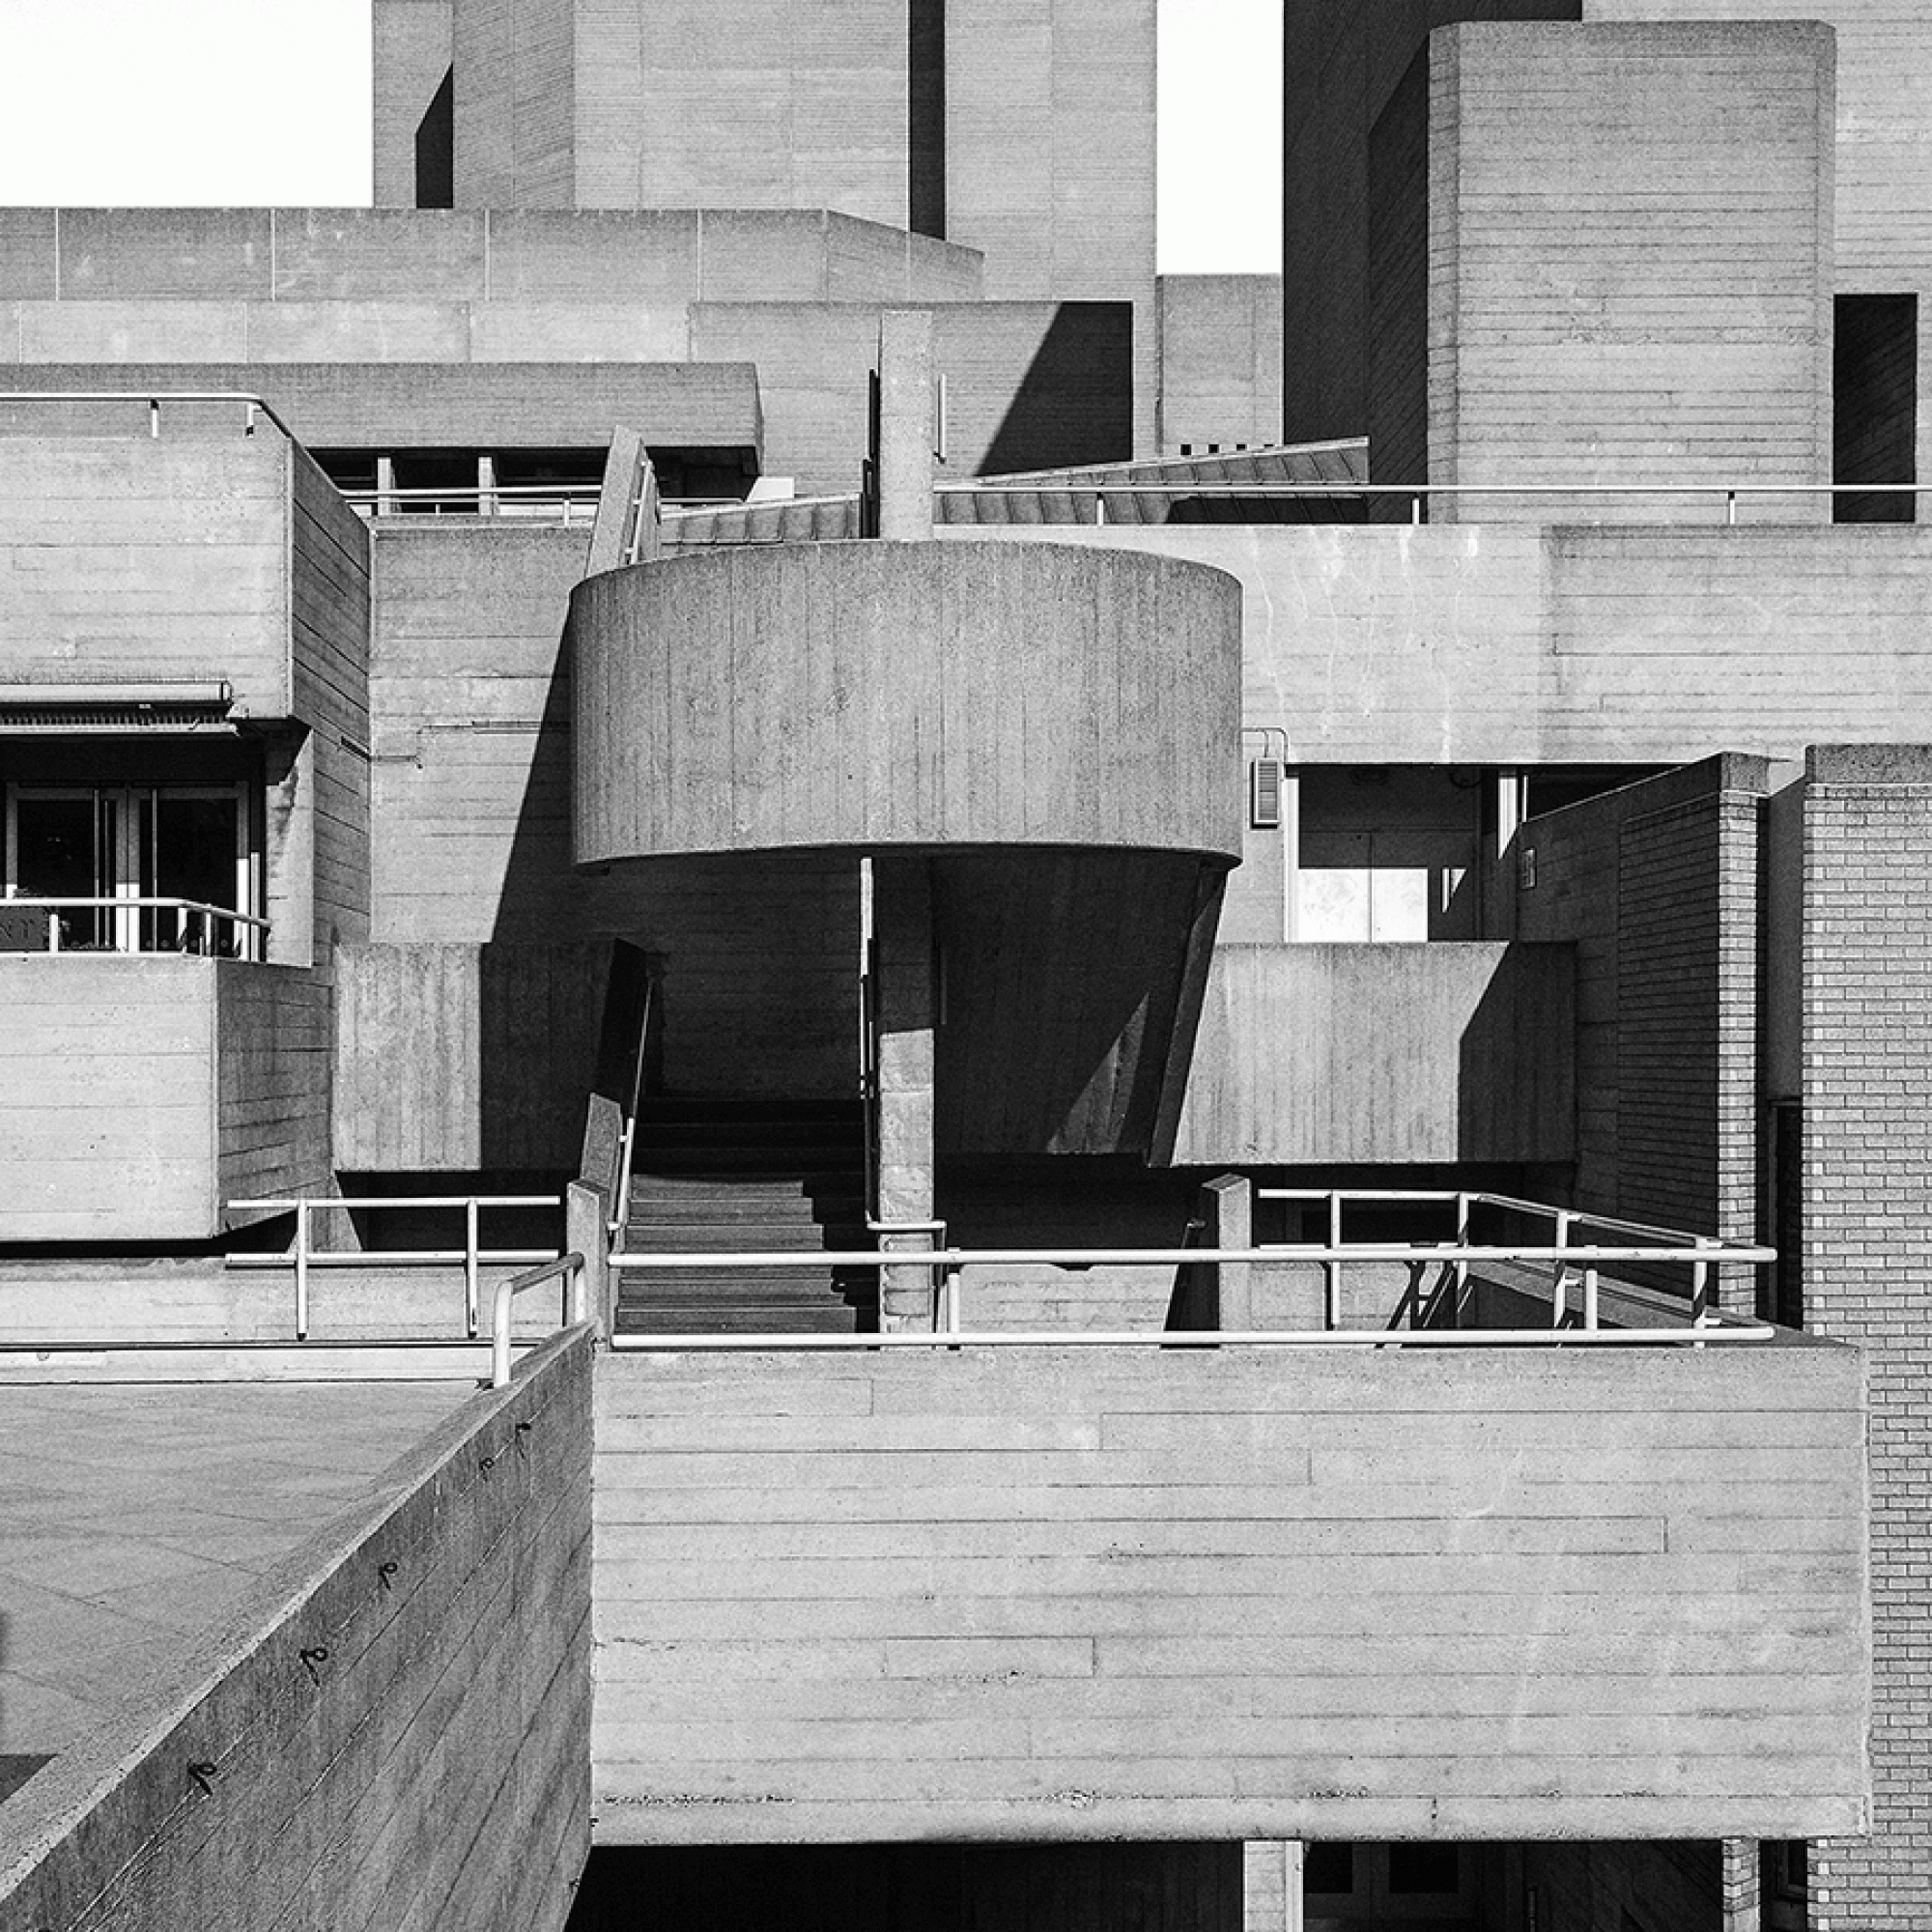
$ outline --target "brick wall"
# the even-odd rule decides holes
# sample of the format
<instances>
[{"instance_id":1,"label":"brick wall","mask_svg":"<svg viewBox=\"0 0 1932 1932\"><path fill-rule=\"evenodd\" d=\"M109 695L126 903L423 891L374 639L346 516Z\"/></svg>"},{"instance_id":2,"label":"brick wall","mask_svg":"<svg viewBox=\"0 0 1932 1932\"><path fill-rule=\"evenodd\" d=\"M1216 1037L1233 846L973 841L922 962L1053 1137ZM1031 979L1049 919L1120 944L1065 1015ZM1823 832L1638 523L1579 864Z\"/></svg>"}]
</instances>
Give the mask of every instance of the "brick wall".
<instances>
[{"instance_id":1,"label":"brick wall","mask_svg":"<svg viewBox=\"0 0 1932 1932\"><path fill-rule=\"evenodd\" d=\"M1819 747L1810 753L1805 816L1804 984L1804 1270L1807 1326L1864 1348L1870 1386L1871 1605L1874 1653L1873 1835L1814 1847L1811 1904L1813 1932L1866 1932L1932 1922L1932 1680L1926 1664L1932 1609L1925 1579L1932 1551L1932 1422L1925 1394L1932 1379L1932 1298L1924 1258L1932 1215L1932 1122L1925 1096L1932 1080L1932 749Z\"/></svg>"},{"instance_id":2,"label":"brick wall","mask_svg":"<svg viewBox=\"0 0 1932 1932\"><path fill-rule=\"evenodd\" d=\"M1521 938L1574 939L1577 950L1577 1207L1747 1241L1755 1238L1757 1181L1757 893L1758 800L1768 782L1764 760L1725 754L1527 822L1519 847L1534 854L1535 884L1518 891L1518 929ZM1745 1272L1723 1284L1728 1300L1746 1310L1753 1306L1754 1285Z\"/></svg>"}]
</instances>

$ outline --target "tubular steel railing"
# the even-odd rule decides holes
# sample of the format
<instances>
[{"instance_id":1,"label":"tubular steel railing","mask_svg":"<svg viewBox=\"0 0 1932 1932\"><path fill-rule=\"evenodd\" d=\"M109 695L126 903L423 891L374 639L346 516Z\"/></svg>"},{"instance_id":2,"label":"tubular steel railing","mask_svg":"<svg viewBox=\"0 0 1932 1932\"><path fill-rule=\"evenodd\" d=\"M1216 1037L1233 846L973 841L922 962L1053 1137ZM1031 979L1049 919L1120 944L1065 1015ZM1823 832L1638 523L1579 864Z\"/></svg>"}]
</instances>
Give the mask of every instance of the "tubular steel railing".
<instances>
[{"instance_id":1,"label":"tubular steel railing","mask_svg":"<svg viewBox=\"0 0 1932 1932\"><path fill-rule=\"evenodd\" d=\"M265 935L271 929L268 919L202 901L168 895L13 895L0 899L0 922L12 911L46 912L45 947L10 948L0 941L0 951L62 952L111 952L145 954L188 952L210 956L253 957L256 934ZM64 912L86 912L113 915L113 939L98 944L76 943L65 933ZM217 956L213 940L216 923L231 927L234 953ZM153 936L142 931L143 921L126 916L150 911L156 915ZM173 913L172 941L161 937L159 914ZM198 944L190 943L189 916L198 921Z\"/></svg>"},{"instance_id":2,"label":"tubular steel railing","mask_svg":"<svg viewBox=\"0 0 1932 1932\"><path fill-rule=\"evenodd\" d=\"M247 1198L230 1201L227 1207L296 1212L296 1233L291 1248L278 1254L236 1257L253 1265L294 1264L297 1340L307 1340L310 1307L309 1271L316 1266L394 1266L463 1264L467 1332L472 1340L479 1335L482 1266L554 1262L555 1249L485 1249L480 1243L480 1217L484 1208L560 1208L558 1195L429 1195L417 1196ZM399 1208L464 1209L466 1241L460 1249L315 1250L311 1238L313 1214L322 1210L362 1210Z\"/></svg>"},{"instance_id":3,"label":"tubular steel railing","mask_svg":"<svg viewBox=\"0 0 1932 1932\"><path fill-rule=\"evenodd\" d=\"M136 403L148 408L150 436L159 438L162 405L240 404L244 408L244 435L254 435L257 414L265 417L292 441L300 440L266 398L250 392L220 390L162 390L131 389L88 391L67 390L43 391L17 390L0 391L0 405L10 404L84 406Z\"/></svg>"},{"instance_id":4,"label":"tubular steel railing","mask_svg":"<svg viewBox=\"0 0 1932 1932\"><path fill-rule=\"evenodd\" d=\"M1594 1332L1599 1328L1602 1264L1682 1264L1690 1269L1690 1303L1693 1324L1707 1322L1712 1313L1712 1268L1719 1264L1761 1264L1776 1260L1775 1249L1725 1244L1690 1232L1481 1190L1406 1190L1341 1188L1258 1188L1256 1200L1325 1204L1328 1245L1323 1256L1328 1326L1339 1327L1341 1274L1345 1262L1391 1259L1369 1244L1347 1244L1343 1238L1343 1208L1349 1204L1455 1205L1456 1236L1453 1244L1415 1244L1415 1261L1446 1261L1452 1264L1459 1295L1466 1284L1470 1261L1550 1262L1551 1326L1559 1329L1569 1317L1572 1273L1580 1274L1582 1328ZM1471 1214L1478 1206L1552 1221L1555 1241L1549 1248L1480 1248L1470 1244ZM1617 1249L1574 1244L1571 1234L1579 1226L1633 1236L1659 1244ZM1264 1250L1275 1258L1311 1259L1309 1249L1284 1243Z\"/></svg>"},{"instance_id":5,"label":"tubular steel railing","mask_svg":"<svg viewBox=\"0 0 1932 1932\"><path fill-rule=\"evenodd\" d=\"M1643 1246L1369 1242L1354 1244L1284 1244L1236 1248L1174 1247L1099 1249L1050 1248L986 1249L941 1247L912 1251L616 1253L608 1265L619 1273L671 1268L712 1270L925 1265L954 1277L944 1298L937 1299L935 1333L794 1337L612 1336L612 1346L676 1350L731 1347L868 1346L910 1344L1083 1346L1119 1343L1157 1346L1248 1342L1469 1347L1586 1344L1688 1343L1770 1339L1775 1328L1729 1318L1704 1304L1687 1324L1603 1328L1594 1294L1589 1298L1582 1326L1526 1329L1339 1328L1332 1301L1329 1327L1309 1330L977 1332L965 1328L956 1274L968 1266L1091 1265L1179 1266L1300 1262L1338 1264L1346 1261L1435 1264L1465 1263L1560 1263L1594 1269L1607 1263L1758 1263L1776 1259L1773 1249L1700 1241L1682 1248Z\"/></svg>"},{"instance_id":6,"label":"tubular steel railing","mask_svg":"<svg viewBox=\"0 0 1932 1932\"><path fill-rule=\"evenodd\" d=\"M584 1255L571 1251L526 1272L499 1283L493 1297L491 1387L504 1388L511 1380L512 1309L517 1294L541 1287L554 1278L562 1282L558 1327L575 1326L587 1319Z\"/></svg>"},{"instance_id":7,"label":"tubular steel railing","mask_svg":"<svg viewBox=\"0 0 1932 1932\"><path fill-rule=\"evenodd\" d=\"M1736 526L1739 500L1761 497L1920 497L1932 494L1932 483L1782 483L1769 482L1585 483L1520 481L1502 483L1372 483L1343 480L1318 482L1236 481L1109 482L1067 480L1007 482L993 480L936 484L935 496L1094 496L1096 524L1106 524L1105 503L1111 497L1168 497L1397 498L1410 501L1410 523L1421 525L1425 503L1435 497L1543 497L1560 500L1604 497L1709 497L1724 501L1726 525Z\"/></svg>"},{"instance_id":8,"label":"tubular steel railing","mask_svg":"<svg viewBox=\"0 0 1932 1932\"><path fill-rule=\"evenodd\" d=\"M565 526L593 520L602 494L598 485L541 484L520 485L343 489L339 491L354 509L381 516L400 507L402 514L536 521L547 512Z\"/></svg>"}]
</instances>

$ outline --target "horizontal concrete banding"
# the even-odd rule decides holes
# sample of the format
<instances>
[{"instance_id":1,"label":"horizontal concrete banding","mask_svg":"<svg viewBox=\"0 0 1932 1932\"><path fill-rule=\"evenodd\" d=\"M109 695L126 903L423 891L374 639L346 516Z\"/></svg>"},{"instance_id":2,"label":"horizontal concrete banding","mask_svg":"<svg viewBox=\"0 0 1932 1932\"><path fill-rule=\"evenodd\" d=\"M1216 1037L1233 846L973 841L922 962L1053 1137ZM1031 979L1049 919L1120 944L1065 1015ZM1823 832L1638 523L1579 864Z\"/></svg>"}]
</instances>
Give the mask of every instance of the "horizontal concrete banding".
<instances>
[{"instance_id":1,"label":"horizontal concrete banding","mask_svg":"<svg viewBox=\"0 0 1932 1932\"><path fill-rule=\"evenodd\" d=\"M901 1838L1772 1836L1858 1828L1865 1796L1861 1369L1853 1350L1794 1342L1614 1359L1564 1351L1351 1352L1100 1349L599 1361L596 1379L596 1835L601 1842L887 1841Z\"/></svg>"},{"instance_id":2,"label":"horizontal concrete banding","mask_svg":"<svg viewBox=\"0 0 1932 1932\"><path fill-rule=\"evenodd\" d=\"M1239 591L1225 573L1125 553L869 542L698 555L590 578L573 593L576 855L580 865L652 854L829 846L1067 845L1238 855Z\"/></svg>"},{"instance_id":3,"label":"horizontal concrete banding","mask_svg":"<svg viewBox=\"0 0 1932 1932\"><path fill-rule=\"evenodd\" d=\"M764 440L756 369L750 363L511 361L319 361L0 362L0 392L234 393L263 395L309 449L543 448L605 446L618 422L635 429L649 444L760 452ZM190 412L163 406L166 423Z\"/></svg>"}]
</instances>

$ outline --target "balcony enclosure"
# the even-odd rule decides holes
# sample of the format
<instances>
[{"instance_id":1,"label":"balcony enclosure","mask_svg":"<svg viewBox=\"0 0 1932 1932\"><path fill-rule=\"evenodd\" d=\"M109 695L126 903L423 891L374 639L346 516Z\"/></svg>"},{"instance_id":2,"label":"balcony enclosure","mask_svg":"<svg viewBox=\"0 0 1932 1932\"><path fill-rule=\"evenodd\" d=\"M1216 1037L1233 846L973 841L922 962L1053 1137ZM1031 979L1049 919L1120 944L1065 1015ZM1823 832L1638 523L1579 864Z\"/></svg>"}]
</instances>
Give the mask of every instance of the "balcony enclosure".
<instances>
[{"instance_id":1,"label":"balcony enclosure","mask_svg":"<svg viewBox=\"0 0 1932 1932\"><path fill-rule=\"evenodd\" d=\"M258 806L244 781L225 784L9 784L6 795L5 903L0 905L0 950L142 952L191 951L227 958L260 957Z\"/></svg>"}]
</instances>

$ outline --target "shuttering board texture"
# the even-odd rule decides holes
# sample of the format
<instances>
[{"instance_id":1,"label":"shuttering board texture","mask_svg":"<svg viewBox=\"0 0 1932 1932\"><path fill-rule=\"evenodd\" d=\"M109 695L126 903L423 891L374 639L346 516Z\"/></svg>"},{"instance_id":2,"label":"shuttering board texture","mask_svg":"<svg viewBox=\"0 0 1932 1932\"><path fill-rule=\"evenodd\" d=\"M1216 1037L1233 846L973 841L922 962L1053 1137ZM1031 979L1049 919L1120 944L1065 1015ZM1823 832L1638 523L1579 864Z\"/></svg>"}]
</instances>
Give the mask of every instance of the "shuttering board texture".
<instances>
[{"instance_id":1,"label":"shuttering board texture","mask_svg":"<svg viewBox=\"0 0 1932 1932\"><path fill-rule=\"evenodd\" d=\"M609 940L571 943L374 946L352 949L341 956L341 1022L335 1047L339 1101L335 1132L336 1164L348 1170L571 1170L581 1146L608 977Z\"/></svg>"},{"instance_id":2,"label":"shuttering board texture","mask_svg":"<svg viewBox=\"0 0 1932 1932\"><path fill-rule=\"evenodd\" d=\"M570 8L576 21L573 198L586 208L830 208L895 227L909 226L908 42L904 0L844 0L837 7L803 10L785 0L738 0L731 8L640 6L637 0L544 0Z\"/></svg>"},{"instance_id":3,"label":"shuttering board texture","mask_svg":"<svg viewBox=\"0 0 1932 1932\"><path fill-rule=\"evenodd\" d=\"M934 367L948 379L945 460L935 469L939 481L1124 459L1134 454L1133 364L1139 339L1134 312L1119 301L1006 299L934 304ZM801 495L855 490L867 437L867 377L878 361L879 320L876 308L856 301L773 301L759 293L757 299L707 300L691 310L691 355L702 362L754 362L768 420L764 466L771 473L795 477Z\"/></svg>"},{"instance_id":4,"label":"shuttering board texture","mask_svg":"<svg viewBox=\"0 0 1932 1932\"><path fill-rule=\"evenodd\" d=\"M1927 105L1926 79L1932 69L1932 18L1913 0L1584 0L1583 13L1590 21L1672 20L1822 21L1835 32L1837 56L1835 242L1840 290L1872 293L1926 288L1932 284L1932 205L1923 188L1932 161L1932 105Z\"/></svg>"},{"instance_id":5,"label":"shuttering board texture","mask_svg":"<svg viewBox=\"0 0 1932 1932\"><path fill-rule=\"evenodd\" d=\"M464 0L453 9L453 53L455 71L454 199L459 209L497 207L565 209L575 205L577 8L574 0Z\"/></svg>"},{"instance_id":6,"label":"shuttering board texture","mask_svg":"<svg viewBox=\"0 0 1932 1932\"><path fill-rule=\"evenodd\" d=\"M1904 720L1932 714L1932 642L1922 619L1932 537L1906 528L1651 529L1103 528L1055 527L1055 545L1116 546L1213 563L1242 582L1244 725L1283 731L1292 763L1681 763L1708 756L1713 746L1794 758L1811 742L1895 742ZM947 541L1035 541L1029 533L953 526Z\"/></svg>"},{"instance_id":7,"label":"shuttering board texture","mask_svg":"<svg viewBox=\"0 0 1932 1932\"><path fill-rule=\"evenodd\" d=\"M754 371L746 365L643 362L588 365L571 361L459 362L425 354L407 361L342 362L318 359L248 363L232 351L214 358L186 353L167 361L133 361L114 356L113 387L130 390L228 390L263 395L309 447L380 449L597 447L608 443L613 424L628 424L653 443L757 450L761 436ZM98 361L0 365L0 385L21 389L92 390L103 384Z\"/></svg>"},{"instance_id":8,"label":"shuttering board texture","mask_svg":"<svg viewBox=\"0 0 1932 1932\"><path fill-rule=\"evenodd\" d=\"M0 1905L9 1922L56 1932L195 1926L203 1932L378 1932L407 1924L430 1932L487 1932L503 1924L553 1932L563 1924L587 1848L587 1733L589 1720L590 1338L582 1331L528 1364L510 1389L477 1396L382 1478L372 1493L271 1571L218 1635L203 1639L179 1677L126 1710L125 1720L64 1757L10 1807L0 1841ZM185 1767L211 1765L204 1791Z\"/></svg>"},{"instance_id":9,"label":"shuttering board texture","mask_svg":"<svg viewBox=\"0 0 1932 1932\"><path fill-rule=\"evenodd\" d=\"M985 252L987 297L997 300L1129 300L1135 304L1134 435L1130 455L1153 454L1159 372L1155 256L1155 0L1003 0L1001 5L948 8L945 53L947 236Z\"/></svg>"},{"instance_id":10,"label":"shuttering board texture","mask_svg":"<svg viewBox=\"0 0 1932 1932\"><path fill-rule=\"evenodd\" d=\"M6 1241L203 1239L213 1233L217 1153L214 1098L217 965L213 961L183 957L66 955L0 959L0 1235Z\"/></svg>"},{"instance_id":11,"label":"shuttering board texture","mask_svg":"<svg viewBox=\"0 0 1932 1932\"><path fill-rule=\"evenodd\" d=\"M1189 448L1274 445L1281 441L1281 340L1282 284L1279 275L1185 274L1162 276L1159 281L1160 405L1160 454L1170 457Z\"/></svg>"},{"instance_id":12,"label":"shuttering board texture","mask_svg":"<svg viewBox=\"0 0 1932 1932\"><path fill-rule=\"evenodd\" d=\"M314 742L314 922L325 968L330 942L357 942L367 937L370 907L371 723L369 694L371 595L368 530L303 450L291 449L289 608L292 714L309 726Z\"/></svg>"},{"instance_id":13,"label":"shuttering board texture","mask_svg":"<svg viewBox=\"0 0 1932 1932\"><path fill-rule=\"evenodd\" d=\"M632 312L707 300L974 299L982 292L978 251L816 205L758 211L715 206L617 211L516 209L0 209L0 304L64 304L66 327L84 328L92 313L128 328L164 324L171 316L209 327L248 320L272 330L272 309L336 302L397 315L413 305L621 303ZM392 0L405 14L447 14L438 0ZM445 48L422 96L425 105L449 58ZM274 354L271 340L249 342L247 359Z\"/></svg>"},{"instance_id":14,"label":"shuttering board texture","mask_svg":"<svg viewBox=\"0 0 1932 1932\"><path fill-rule=\"evenodd\" d=\"M1924 1772L1932 1747L1932 1693L1926 1682L1926 1563L1932 1515L1926 1390L1932 1379L1925 1273L1909 1260L1926 1231L1932 1150L1923 1094L1932 1065L1932 759L1923 749L1862 752L1830 748L1812 754L1804 810L1804 1291L1806 1326L1859 1345L1867 1353L1871 1406L1874 1830L1868 1839L1813 1848L1811 1923L1821 1932L1870 1932L1932 1919L1932 1817Z\"/></svg>"},{"instance_id":15,"label":"shuttering board texture","mask_svg":"<svg viewBox=\"0 0 1932 1932\"><path fill-rule=\"evenodd\" d=\"M376 207L413 210L416 191L415 135L419 125L451 64L453 0L377 0L373 10L373 200Z\"/></svg>"},{"instance_id":16,"label":"shuttering board texture","mask_svg":"<svg viewBox=\"0 0 1932 1932\"><path fill-rule=\"evenodd\" d=\"M1820 480L1830 474L1833 105L1832 38L1814 25L1461 25L1430 42L1429 476L1434 482L1497 482L1520 476L1574 482ZM1588 498L1590 521L1696 521L1705 507L1692 498ZM1492 497L1431 506L1434 521L1548 520L1548 504ZM1819 521L1820 504L1791 497L1758 509L1759 517Z\"/></svg>"},{"instance_id":17,"label":"shuttering board texture","mask_svg":"<svg viewBox=\"0 0 1932 1932\"><path fill-rule=\"evenodd\" d=\"M246 1197L327 1193L331 1177L330 1123L334 998L328 981L301 969L218 961L215 970L217 1015L215 1085L218 1199L223 1203Z\"/></svg>"},{"instance_id":18,"label":"shuttering board texture","mask_svg":"<svg viewBox=\"0 0 1932 1932\"><path fill-rule=\"evenodd\" d=\"M241 406L166 412L159 440L147 438L146 411L133 402L87 411L62 406L38 412L47 434L10 437L0 485L0 677L9 682L228 680L239 712L268 719L289 716L287 445L277 434L243 437Z\"/></svg>"},{"instance_id":19,"label":"shuttering board texture","mask_svg":"<svg viewBox=\"0 0 1932 1932\"><path fill-rule=\"evenodd\" d=\"M1575 963L1568 945L1449 942L1426 945L1225 946L1214 953L1174 1159L1179 1165L1355 1161L1380 1164L1572 1159L1576 1150Z\"/></svg>"},{"instance_id":20,"label":"shuttering board texture","mask_svg":"<svg viewBox=\"0 0 1932 1932\"><path fill-rule=\"evenodd\" d=\"M1284 262L1285 440L1291 441L1361 435L1368 422L1368 322L1369 142L1372 128L1433 29L1458 20L1575 20L1581 15L1581 0L1378 0L1373 6L1335 6L1331 0L1288 0L1285 21L1284 99Z\"/></svg>"},{"instance_id":21,"label":"shuttering board texture","mask_svg":"<svg viewBox=\"0 0 1932 1932\"><path fill-rule=\"evenodd\" d=\"M532 1009L582 1014L587 989L570 949L621 936L661 957L667 1086L676 1091L805 1096L848 1094L854 1078L859 910L856 859L836 853L641 861L590 876L575 870L571 820L571 665L562 640L568 595L583 569L582 534L554 531L447 536L382 531L377 540L375 937L384 948L425 948L416 967L396 963L376 1003L344 1019L350 1081L375 1111L346 1104L340 1119L357 1147L421 1148L429 1166L470 1166L478 1135L493 1145L535 1096L517 1053L482 1067L481 987L506 988L515 952L533 975L547 958L564 979L528 992ZM381 1092L385 1055L408 1049L408 1076ZM526 1065L550 1079L576 1063L545 1050ZM574 1107L579 1134L585 1088L537 1108ZM518 1004L504 995L491 1009L513 1016Z\"/></svg>"},{"instance_id":22,"label":"shuttering board texture","mask_svg":"<svg viewBox=\"0 0 1932 1932\"><path fill-rule=\"evenodd\" d=\"M820 1358L607 1358L597 1376L595 1833L600 1842L808 1842L922 1838L1649 1836L1823 1833L1861 1819L1866 1790L1861 1395L1858 1357L1808 1342L1605 1357L1601 1354L1042 1350Z\"/></svg>"},{"instance_id":23,"label":"shuttering board texture","mask_svg":"<svg viewBox=\"0 0 1932 1932\"><path fill-rule=\"evenodd\" d=\"M1517 892L1518 930L1526 938L1570 940L1577 947L1578 1113L1575 1206L1747 1242L1757 1229L1758 815L1767 777L1762 760L1727 756L1638 783L1524 824L1518 850L1534 853L1535 884ZM1724 1283L1726 1294L1749 1311L1753 1287L1747 1277ZM1681 1268L1666 1279L1680 1293L1686 1284Z\"/></svg>"},{"instance_id":24,"label":"shuttering board texture","mask_svg":"<svg viewBox=\"0 0 1932 1932\"><path fill-rule=\"evenodd\" d=\"M725 551L587 580L571 598L577 854L587 865L640 855L863 845L1024 844L1238 855L1237 798L1229 781L1236 746L1237 601L1232 579L1138 554L871 542ZM1022 649L1029 676L1011 675Z\"/></svg>"}]
</instances>

